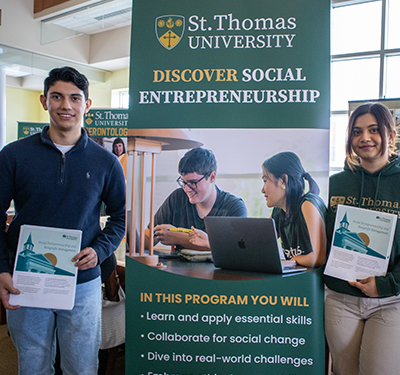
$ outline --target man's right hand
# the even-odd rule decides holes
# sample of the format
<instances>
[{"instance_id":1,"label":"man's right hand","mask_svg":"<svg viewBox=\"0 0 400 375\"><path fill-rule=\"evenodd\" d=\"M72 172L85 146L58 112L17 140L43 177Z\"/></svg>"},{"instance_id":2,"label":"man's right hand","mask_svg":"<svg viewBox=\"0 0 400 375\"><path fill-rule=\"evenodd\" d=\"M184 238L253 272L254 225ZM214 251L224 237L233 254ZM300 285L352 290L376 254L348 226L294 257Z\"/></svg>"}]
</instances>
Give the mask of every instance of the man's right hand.
<instances>
[{"instance_id":1,"label":"man's right hand","mask_svg":"<svg viewBox=\"0 0 400 375\"><path fill-rule=\"evenodd\" d=\"M10 274L6 272L2 272L4 273L0 273L0 298L5 308L11 310L15 310L21 306L17 305L11 305L9 304L9 300L10 294L15 294L17 295L21 293L18 289L14 288L12 279L11 274Z\"/></svg>"}]
</instances>

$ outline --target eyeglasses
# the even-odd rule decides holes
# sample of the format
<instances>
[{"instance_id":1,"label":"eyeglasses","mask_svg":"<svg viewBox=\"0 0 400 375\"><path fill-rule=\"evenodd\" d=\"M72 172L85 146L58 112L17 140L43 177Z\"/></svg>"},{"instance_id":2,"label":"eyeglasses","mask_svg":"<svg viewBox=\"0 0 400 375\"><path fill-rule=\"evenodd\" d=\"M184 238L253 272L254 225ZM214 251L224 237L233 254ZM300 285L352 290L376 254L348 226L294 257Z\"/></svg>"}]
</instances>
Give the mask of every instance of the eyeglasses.
<instances>
[{"instance_id":1,"label":"eyeglasses","mask_svg":"<svg viewBox=\"0 0 400 375\"><path fill-rule=\"evenodd\" d=\"M207 174L203 176L203 177L196 181L185 181L181 178L183 177L178 177L178 179L176 181L180 187L184 188L186 186L193 190L197 188L198 183L209 176L209 174Z\"/></svg>"}]
</instances>

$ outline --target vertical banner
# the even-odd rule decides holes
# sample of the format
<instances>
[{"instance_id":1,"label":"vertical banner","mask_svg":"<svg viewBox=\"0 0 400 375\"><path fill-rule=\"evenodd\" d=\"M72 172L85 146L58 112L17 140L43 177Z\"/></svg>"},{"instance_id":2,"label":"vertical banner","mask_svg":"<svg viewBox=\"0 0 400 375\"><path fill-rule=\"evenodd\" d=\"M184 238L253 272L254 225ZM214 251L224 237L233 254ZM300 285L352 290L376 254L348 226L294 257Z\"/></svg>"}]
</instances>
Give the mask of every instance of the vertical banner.
<instances>
[{"instance_id":1,"label":"vertical banner","mask_svg":"<svg viewBox=\"0 0 400 375\"><path fill-rule=\"evenodd\" d=\"M213 134L239 134L242 138L238 140L228 137L211 139L212 149L218 157L218 147L225 146L217 163L231 167L230 154L241 153L241 162L246 163L254 154L260 172L263 159L281 151L293 151L300 156L306 171L316 171L322 181L328 180L330 73L330 0L206 0L202 1L184 0L133 0L131 48L129 128L188 128ZM175 273L176 265L159 271L127 257L126 287L127 299L126 372L130 374L173 374L242 375L246 374L317 375L324 373L325 347L323 324L323 289L319 269L291 276L273 275L242 278L233 276L228 280L219 279L218 272L211 263L202 265L177 261L185 276ZM249 141L249 134L255 134L256 139ZM210 276L202 279L199 273Z\"/></svg>"},{"instance_id":2,"label":"vertical banner","mask_svg":"<svg viewBox=\"0 0 400 375\"><path fill-rule=\"evenodd\" d=\"M47 123L27 122L23 122L19 121L17 122L18 126L18 139L20 139L28 137L37 133L41 132L44 127L45 126L49 124Z\"/></svg>"},{"instance_id":3,"label":"vertical banner","mask_svg":"<svg viewBox=\"0 0 400 375\"><path fill-rule=\"evenodd\" d=\"M133 7L131 49L130 98L131 121L129 127L146 128L322 128L329 128L329 15L330 3L326 0L312 0L302 1L290 0L276 1L258 0L178 1L154 1L134 0Z\"/></svg>"}]
</instances>

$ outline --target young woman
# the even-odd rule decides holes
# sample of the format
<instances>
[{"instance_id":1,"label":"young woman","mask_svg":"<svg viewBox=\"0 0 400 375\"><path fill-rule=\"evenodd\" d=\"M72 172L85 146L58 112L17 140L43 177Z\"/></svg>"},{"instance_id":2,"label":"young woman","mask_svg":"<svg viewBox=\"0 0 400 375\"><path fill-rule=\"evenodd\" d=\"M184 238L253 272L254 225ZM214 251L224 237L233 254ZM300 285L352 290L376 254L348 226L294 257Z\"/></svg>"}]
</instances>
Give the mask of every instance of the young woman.
<instances>
[{"instance_id":1,"label":"young woman","mask_svg":"<svg viewBox=\"0 0 400 375\"><path fill-rule=\"evenodd\" d=\"M126 153L125 145L122 139L118 137L113 142L112 148L112 152L118 157Z\"/></svg>"},{"instance_id":2,"label":"young woman","mask_svg":"<svg viewBox=\"0 0 400 375\"><path fill-rule=\"evenodd\" d=\"M318 195L319 191L318 185L310 175L305 172L298 156L291 152L282 152L271 157L263 163L263 177L264 184L262 190L267 202L267 207L274 207L272 215L276 223L277 232L281 240L286 259L295 261L300 265L311 267L316 267L324 264L326 259L326 248L325 221L326 208L324 203ZM191 242L198 245L209 246L207 234L193 228L188 238ZM309 192L304 193L306 179L309 184Z\"/></svg>"},{"instance_id":3,"label":"young woman","mask_svg":"<svg viewBox=\"0 0 400 375\"><path fill-rule=\"evenodd\" d=\"M388 269L387 276L371 277L353 282L349 282L325 276L326 290L325 317L325 330L332 357L334 375L389 375L399 373L400 365L399 349L400 345L400 272L400 226L398 222L395 234ZM377 103L368 103L360 106L354 111L349 119L346 150L346 160L344 171L330 177L329 207L326 224L328 243L332 238L337 203L363 208L400 214L400 159L395 153L395 144L396 132L393 117L388 109L384 105Z\"/></svg>"},{"instance_id":4,"label":"young woman","mask_svg":"<svg viewBox=\"0 0 400 375\"><path fill-rule=\"evenodd\" d=\"M318 196L319 190L317 183L304 169L298 156L291 152L281 152L266 160L263 164L263 180L264 184L262 190L268 207L274 207L272 217L275 221L278 235L281 240L284 254L286 259L295 261L300 265L311 267L316 267L324 264L326 259L326 247L325 224L326 207L322 199ZM304 193L306 179L309 184L309 191Z\"/></svg>"}]
</instances>

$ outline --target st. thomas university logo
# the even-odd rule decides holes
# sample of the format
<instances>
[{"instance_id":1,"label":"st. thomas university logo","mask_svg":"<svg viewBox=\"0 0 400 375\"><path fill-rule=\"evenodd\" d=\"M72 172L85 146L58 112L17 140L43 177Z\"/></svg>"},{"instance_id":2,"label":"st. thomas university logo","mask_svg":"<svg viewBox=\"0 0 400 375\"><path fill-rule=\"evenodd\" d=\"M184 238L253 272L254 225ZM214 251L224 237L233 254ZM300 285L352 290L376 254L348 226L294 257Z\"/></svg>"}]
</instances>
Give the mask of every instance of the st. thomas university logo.
<instances>
[{"instance_id":1,"label":"st. thomas university logo","mask_svg":"<svg viewBox=\"0 0 400 375\"><path fill-rule=\"evenodd\" d=\"M336 212L337 208L338 203L339 204L343 205L345 201L345 197L343 196L332 196L330 199L330 210L331 208L332 212Z\"/></svg>"},{"instance_id":2,"label":"st. thomas university logo","mask_svg":"<svg viewBox=\"0 0 400 375\"><path fill-rule=\"evenodd\" d=\"M92 113L86 113L85 116L85 123L90 126L92 124L93 120L92 117L95 115Z\"/></svg>"},{"instance_id":3,"label":"st. thomas university logo","mask_svg":"<svg viewBox=\"0 0 400 375\"><path fill-rule=\"evenodd\" d=\"M173 49L181 40L184 32L185 20L183 16L175 15L165 15L156 18L155 23L155 29L157 38L160 43L164 47L169 50Z\"/></svg>"}]
</instances>

